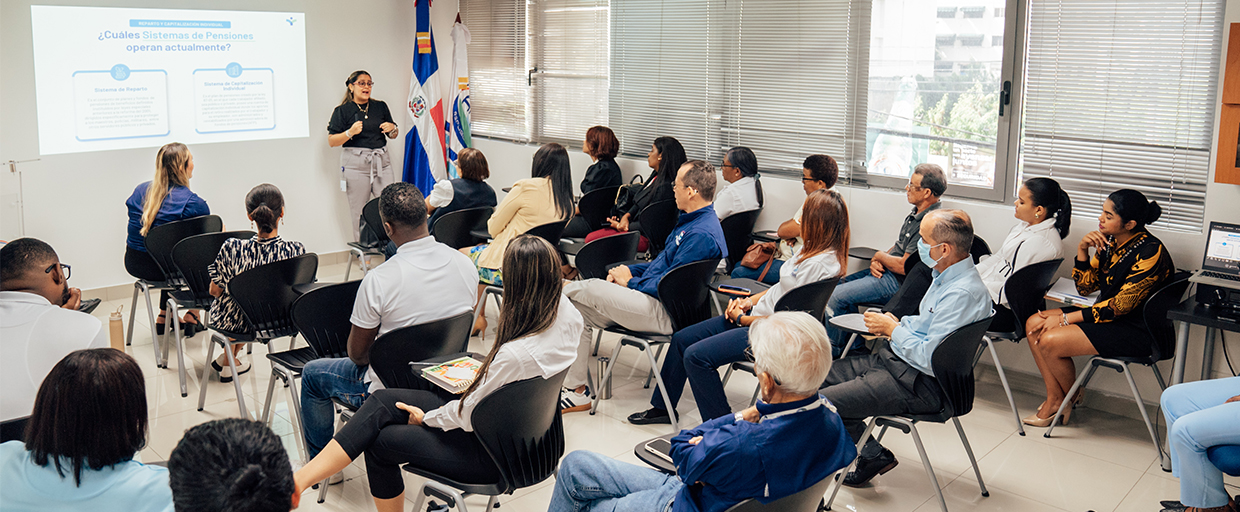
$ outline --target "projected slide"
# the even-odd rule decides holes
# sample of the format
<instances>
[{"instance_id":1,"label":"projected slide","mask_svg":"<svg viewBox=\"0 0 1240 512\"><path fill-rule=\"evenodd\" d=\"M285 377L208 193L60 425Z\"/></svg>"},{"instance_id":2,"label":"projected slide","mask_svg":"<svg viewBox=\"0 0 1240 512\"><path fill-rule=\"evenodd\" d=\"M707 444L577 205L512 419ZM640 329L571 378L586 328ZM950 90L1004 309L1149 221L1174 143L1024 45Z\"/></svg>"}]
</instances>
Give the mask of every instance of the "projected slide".
<instances>
[{"instance_id":1,"label":"projected slide","mask_svg":"<svg viewBox=\"0 0 1240 512\"><path fill-rule=\"evenodd\" d=\"M44 155L158 146L175 140L186 144L308 137L304 13L108 8L53 6L31 6L40 153Z\"/></svg>"}]
</instances>

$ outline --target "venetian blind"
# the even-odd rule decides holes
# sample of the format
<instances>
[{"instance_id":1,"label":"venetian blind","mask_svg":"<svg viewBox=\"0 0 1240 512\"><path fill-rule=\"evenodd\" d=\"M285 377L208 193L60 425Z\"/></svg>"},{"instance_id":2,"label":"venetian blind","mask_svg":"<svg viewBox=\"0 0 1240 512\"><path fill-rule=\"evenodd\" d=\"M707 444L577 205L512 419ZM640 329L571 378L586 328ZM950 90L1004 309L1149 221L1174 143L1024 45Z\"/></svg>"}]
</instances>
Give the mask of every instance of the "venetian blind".
<instances>
[{"instance_id":1,"label":"venetian blind","mask_svg":"<svg viewBox=\"0 0 1240 512\"><path fill-rule=\"evenodd\" d=\"M1027 55L1026 98L1021 152L1023 179L1042 175L1056 179L1071 195L1075 214L1096 217L1107 194L1121 188L1134 188L1162 205L1163 215L1156 227L1200 232L1202 225L1217 86L1224 0L1031 0Z\"/></svg>"},{"instance_id":2,"label":"venetian blind","mask_svg":"<svg viewBox=\"0 0 1240 512\"><path fill-rule=\"evenodd\" d=\"M535 14L529 42L537 71L532 74L532 84L535 97L533 126L535 139L540 142L557 142L580 145L589 126L608 124L609 22L609 0L541 0L528 4Z\"/></svg>"},{"instance_id":3,"label":"venetian blind","mask_svg":"<svg viewBox=\"0 0 1240 512\"><path fill-rule=\"evenodd\" d=\"M527 84L526 2L509 0L461 0L458 5L462 21L471 31L471 42L468 47L471 103L471 128L473 134L525 141L532 138L530 119L530 89Z\"/></svg>"}]
</instances>

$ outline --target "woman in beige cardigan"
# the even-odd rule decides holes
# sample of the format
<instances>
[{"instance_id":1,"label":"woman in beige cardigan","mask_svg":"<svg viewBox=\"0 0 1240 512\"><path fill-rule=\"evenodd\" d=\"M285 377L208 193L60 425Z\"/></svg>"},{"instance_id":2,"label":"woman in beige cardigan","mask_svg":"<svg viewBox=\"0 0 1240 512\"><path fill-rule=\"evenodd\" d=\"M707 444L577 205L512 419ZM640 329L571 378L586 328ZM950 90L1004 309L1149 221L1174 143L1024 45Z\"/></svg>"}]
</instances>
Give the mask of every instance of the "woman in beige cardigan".
<instances>
[{"instance_id":1,"label":"woman in beige cardigan","mask_svg":"<svg viewBox=\"0 0 1240 512\"><path fill-rule=\"evenodd\" d=\"M571 171L567 150L559 144L549 143L541 147L533 157L532 178L517 181L497 207L488 222L488 230L492 239L490 243L460 250L473 260L479 271L479 308L486 308L482 290L488 285L502 286L501 262L509 241L535 227L556 221L567 221L573 214ZM486 329L485 309L483 309L473 329L474 336Z\"/></svg>"}]
</instances>

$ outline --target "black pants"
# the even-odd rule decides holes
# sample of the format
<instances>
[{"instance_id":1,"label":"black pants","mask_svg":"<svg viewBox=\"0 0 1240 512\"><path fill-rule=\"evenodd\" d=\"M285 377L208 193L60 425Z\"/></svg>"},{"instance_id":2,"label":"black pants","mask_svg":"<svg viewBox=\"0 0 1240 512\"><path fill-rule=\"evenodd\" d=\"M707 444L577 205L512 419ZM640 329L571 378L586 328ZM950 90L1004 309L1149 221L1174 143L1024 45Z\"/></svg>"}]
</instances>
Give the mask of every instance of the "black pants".
<instances>
[{"instance_id":1,"label":"black pants","mask_svg":"<svg viewBox=\"0 0 1240 512\"><path fill-rule=\"evenodd\" d=\"M408 413L394 406L398 401L428 411L443 406L449 399L434 392L404 389L386 389L377 391L369 397L358 411L333 438L340 444L352 460L364 452L371 494L377 499L390 499L398 496L405 490L400 465L407 464L462 482L483 484L497 482L501 476L474 433L457 429L446 431L432 427L408 425Z\"/></svg>"},{"instance_id":2,"label":"black pants","mask_svg":"<svg viewBox=\"0 0 1240 512\"><path fill-rule=\"evenodd\" d=\"M148 252L136 250L126 245L126 251L124 261L127 272L135 278L150 281L163 281L166 277L158 264ZM161 290L158 308L161 312L165 309L169 296L168 290Z\"/></svg>"},{"instance_id":3,"label":"black pants","mask_svg":"<svg viewBox=\"0 0 1240 512\"><path fill-rule=\"evenodd\" d=\"M866 420L872 416L931 413L941 411L942 403L941 388L933 378L912 367L893 353L888 346L884 345L869 355L842 358L834 362L821 393L834 405L853 441L858 442L865 429ZM865 458L874 458L880 454L882 447L871 436L859 456Z\"/></svg>"}]
</instances>

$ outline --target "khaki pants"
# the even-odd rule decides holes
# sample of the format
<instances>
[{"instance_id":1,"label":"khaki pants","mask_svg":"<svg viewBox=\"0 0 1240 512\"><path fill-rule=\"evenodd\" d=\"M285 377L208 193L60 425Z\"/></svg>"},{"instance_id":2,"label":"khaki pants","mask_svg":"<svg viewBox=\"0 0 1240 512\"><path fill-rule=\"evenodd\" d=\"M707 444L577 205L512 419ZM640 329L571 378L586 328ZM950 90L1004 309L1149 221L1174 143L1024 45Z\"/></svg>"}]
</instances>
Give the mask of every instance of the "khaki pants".
<instances>
[{"instance_id":1,"label":"khaki pants","mask_svg":"<svg viewBox=\"0 0 1240 512\"><path fill-rule=\"evenodd\" d=\"M661 303L655 298L644 293L599 279L568 282L564 287L564 293L583 316L586 328L582 332L577 358L571 367L564 384L568 389L587 384L587 373L594 335L593 330L617 325L634 331L653 332L671 335L673 331L671 320Z\"/></svg>"},{"instance_id":2,"label":"khaki pants","mask_svg":"<svg viewBox=\"0 0 1240 512\"><path fill-rule=\"evenodd\" d=\"M360 241L360 218L365 204L373 197L378 197L384 188L394 182L389 155L385 148L370 149L366 148L343 148L340 162L344 180L346 184L346 193L349 204L351 223L354 241ZM377 230L382 226L375 226Z\"/></svg>"}]
</instances>

